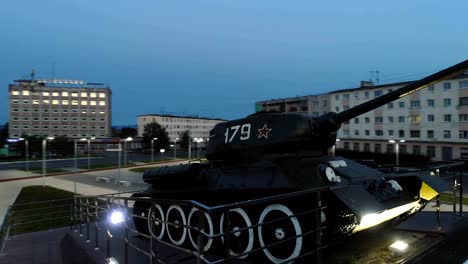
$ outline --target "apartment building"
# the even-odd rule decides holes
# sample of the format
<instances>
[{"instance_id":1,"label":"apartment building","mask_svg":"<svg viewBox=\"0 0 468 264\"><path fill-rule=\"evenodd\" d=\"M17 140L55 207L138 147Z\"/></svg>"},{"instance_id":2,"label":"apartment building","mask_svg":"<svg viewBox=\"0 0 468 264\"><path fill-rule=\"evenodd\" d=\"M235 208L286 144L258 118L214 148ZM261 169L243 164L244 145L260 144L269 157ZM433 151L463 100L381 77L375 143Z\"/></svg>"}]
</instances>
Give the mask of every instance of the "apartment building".
<instances>
[{"instance_id":1,"label":"apartment building","mask_svg":"<svg viewBox=\"0 0 468 264\"><path fill-rule=\"evenodd\" d=\"M256 107L256 112L264 111L269 112L293 112L302 114L309 115L316 117L323 114L330 112L330 96L327 94L321 94L317 95L313 95L294 97L289 98L273 99L264 101L256 102L255 109Z\"/></svg>"},{"instance_id":2,"label":"apartment building","mask_svg":"<svg viewBox=\"0 0 468 264\"><path fill-rule=\"evenodd\" d=\"M148 123L156 122L166 129L168 133L170 140L172 141L176 138L180 137L184 131L189 130L192 138L202 138L207 139L209 136L209 132L216 124L227 121L222 119L215 119L191 116L160 115L156 114L147 114L145 115L139 115L137 118L138 132L138 136L143 136L144 130L145 125L150 124Z\"/></svg>"},{"instance_id":3,"label":"apartment building","mask_svg":"<svg viewBox=\"0 0 468 264\"><path fill-rule=\"evenodd\" d=\"M368 151L380 153L393 152L396 147L388 140L406 140L399 145L400 153L408 153L426 155L435 160L468 159L468 71L464 74L429 86L412 94L355 118L343 124L338 133L340 140L337 144L337 148L341 148L359 151ZM328 97L329 105L329 111L340 112L397 89L412 82L405 82L380 85L375 85L370 82L361 82L361 86L356 88L337 90L321 96ZM270 106L270 100L256 103L264 105L267 110ZM284 112L293 112L284 107Z\"/></svg>"},{"instance_id":4,"label":"apartment building","mask_svg":"<svg viewBox=\"0 0 468 264\"><path fill-rule=\"evenodd\" d=\"M72 138L91 137L107 137L111 135L111 102L112 93L110 88L101 83L89 83L78 80L61 80L57 79L45 80L15 80L13 84L9 85L9 133L11 137L19 137L24 135L51 136L63 136Z\"/></svg>"}]
</instances>

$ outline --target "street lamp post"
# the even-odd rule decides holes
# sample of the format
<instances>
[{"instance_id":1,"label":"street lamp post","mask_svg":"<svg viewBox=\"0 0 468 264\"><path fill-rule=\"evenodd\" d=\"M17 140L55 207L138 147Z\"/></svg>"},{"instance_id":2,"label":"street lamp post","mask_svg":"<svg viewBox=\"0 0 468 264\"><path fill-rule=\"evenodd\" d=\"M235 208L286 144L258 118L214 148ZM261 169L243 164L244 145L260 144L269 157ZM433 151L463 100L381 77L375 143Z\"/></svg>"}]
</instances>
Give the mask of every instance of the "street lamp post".
<instances>
[{"instance_id":1,"label":"street lamp post","mask_svg":"<svg viewBox=\"0 0 468 264\"><path fill-rule=\"evenodd\" d=\"M117 189L119 195L120 192L121 176L121 156L122 148L121 139L119 139L118 146L118 184Z\"/></svg>"},{"instance_id":2,"label":"street lamp post","mask_svg":"<svg viewBox=\"0 0 468 264\"><path fill-rule=\"evenodd\" d=\"M42 150L43 154L42 167L42 172L43 184L42 182L43 188L45 185L45 179L47 171L46 154L46 150L47 140L52 140L55 138L53 137L47 137L42 140Z\"/></svg>"},{"instance_id":3,"label":"street lamp post","mask_svg":"<svg viewBox=\"0 0 468 264\"><path fill-rule=\"evenodd\" d=\"M337 137L335 144L332 146L331 151L331 156L334 157L335 155L336 148L336 144L338 144L338 142L342 139L338 138Z\"/></svg>"},{"instance_id":4,"label":"street lamp post","mask_svg":"<svg viewBox=\"0 0 468 264\"><path fill-rule=\"evenodd\" d=\"M76 174L78 170L77 163L77 147L78 143L77 140L74 140L74 170L75 174ZM74 185L73 188L74 186L74 194L77 194L77 186L76 181L73 181Z\"/></svg>"},{"instance_id":5,"label":"street lamp post","mask_svg":"<svg viewBox=\"0 0 468 264\"><path fill-rule=\"evenodd\" d=\"M8 138L6 141L9 143L16 143L20 141L24 141L25 143L25 170L28 171L29 171L29 144L27 139L23 138Z\"/></svg>"},{"instance_id":6,"label":"street lamp post","mask_svg":"<svg viewBox=\"0 0 468 264\"><path fill-rule=\"evenodd\" d=\"M164 155L165 151L165 149L160 149L161 156L161 160L164 160L165 159Z\"/></svg>"},{"instance_id":7,"label":"street lamp post","mask_svg":"<svg viewBox=\"0 0 468 264\"><path fill-rule=\"evenodd\" d=\"M128 165L127 164L128 158L127 148L128 148L127 142L131 141L134 139L131 137L126 137L128 138L124 139L124 166Z\"/></svg>"},{"instance_id":8,"label":"street lamp post","mask_svg":"<svg viewBox=\"0 0 468 264\"><path fill-rule=\"evenodd\" d=\"M154 141L155 141L159 138L152 138L151 141L151 161L154 162Z\"/></svg>"},{"instance_id":9,"label":"street lamp post","mask_svg":"<svg viewBox=\"0 0 468 264\"><path fill-rule=\"evenodd\" d=\"M174 141L174 159L176 159L176 143L179 138L175 138Z\"/></svg>"},{"instance_id":10,"label":"street lamp post","mask_svg":"<svg viewBox=\"0 0 468 264\"><path fill-rule=\"evenodd\" d=\"M194 142L196 142L197 155L197 159L200 159L200 152L199 143L200 143L204 141L203 138L194 138Z\"/></svg>"},{"instance_id":11,"label":"street lamp post","mask_svg":"<svg viewBox=\"0 0 468 264\"><path fill-rule=\"evenodd\" d=\"M90 163L91 146L91 140L94 140L95 138L96 137L92 137L88 139L87 140L88 159L88 170L90 170L90 165L91 161Z\"/></svg>"},{"instance_id":12,"label":"street lamp post","mask_svg":"<svg viewBox=\"0 0 468 264\"><path fill-rule=\"evenodd\" d=\"M397 172L399 169L399 143L403 143L406 141L404 140L390 140L387 142L394 144L395 144L396 163L396 167L395 165Z\"/></svg>"}]
</instances>

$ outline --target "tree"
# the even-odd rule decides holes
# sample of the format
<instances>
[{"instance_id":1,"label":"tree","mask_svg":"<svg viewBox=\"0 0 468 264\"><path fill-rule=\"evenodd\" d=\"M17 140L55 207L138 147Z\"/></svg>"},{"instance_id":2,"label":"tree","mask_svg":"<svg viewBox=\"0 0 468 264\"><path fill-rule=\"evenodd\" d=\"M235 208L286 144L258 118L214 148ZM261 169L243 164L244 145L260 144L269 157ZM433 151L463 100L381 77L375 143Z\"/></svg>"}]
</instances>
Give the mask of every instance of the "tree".
<instances>
[{"instance_id":1,"label":"tree","mask_svg":"<svg viewBox=\"0 0 468 264\"><path fill-rule=\"evenodd\" d=\"M0 130L0 138L1 138L5 139L9 137L9 131L8 133L9 127L8 121Z\"/></svg>"},{"instance_id":2,"label":"tree","mask_svg":"<svg viewBox=\"0 0 468 264\"><path fill-rule=\"evenodd\" d=\"M138 133L137 134L137 129L130 127L124 127L120 130L119 137L122 138L135 137Z\"/></svg>"},{"instance_id":3,"label":"tree","mask_svg":"<svg viewBox=\"0 0 468 264\"><path fill-rule=\"evenodd\" d=\"M180 137L180 144L182 148L188 149L188 146L190 138L190 132L191 131L187 130L183 132L182 133Z\"/></svg>"},{"instance_id":4,"label":"tree","mask_svg":"<svg viewBox=\"0 0 468 264\"><path fill-rule=\"evenodd\" d=\"M167 148L169 144L169 137L167 132L164 127L162 127L159 123L155 122L153 122L146 125L145 125L143 133L143 141L146 149L147 148L151 148L151 140L154 138L158 138L155 142L155 149Z\"/></svg>"},{"instance_id":5,"label":"tree","mask_svg":"<svg viewBox=\"0 0 468 264\"><path fill-rule=\"evenodd\" d=\"M0 148L2 148L5 143L7 138L9 137L8 128L8 121L0 130Z\"/></svg>"}]
</instances>

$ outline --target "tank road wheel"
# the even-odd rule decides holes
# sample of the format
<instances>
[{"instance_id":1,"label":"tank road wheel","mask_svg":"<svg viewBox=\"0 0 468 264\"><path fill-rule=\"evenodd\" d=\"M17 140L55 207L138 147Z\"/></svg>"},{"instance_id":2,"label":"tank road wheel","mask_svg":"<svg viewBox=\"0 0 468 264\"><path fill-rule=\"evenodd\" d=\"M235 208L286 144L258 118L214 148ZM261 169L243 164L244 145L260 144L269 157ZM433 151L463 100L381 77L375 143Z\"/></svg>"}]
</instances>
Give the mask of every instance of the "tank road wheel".
<instances>
[{"instance_id":1,"label":"tank road wheel","mask_svg":"<svg viewBox=\"0 0 468 264\"><path fill-rule=\"evenodd\" d=\"M181 246L185 241L187 233L186 224L186 218L182 208L178 205L172 205L167 209L166 219L167 223L166 224L166 229L170 240L174 245Z\"/></svg>"},{"instance_id":2,"label":"tank road wheel","mask_svg":"<svg viewBox=\"0 0 468 264\"><path fill-rule=\"evenodd\" d=\"M134 225L137 231L144 234L149 234L148 224L148 221L144 218L148 217L149 207L150 206L148 203L136 201L134 204L132 211ZM139 216L141 217L136 217Z\"/></svg>"},{"instance_id":3,"label":"tank road wheel","mask_svg":"<svg viewBox=\"0 0 468 264\"><path fill-rule=\"evenodd\" d=\"M299 256L302 248L302 237L298 237L273 246L268 245L296 236L303 234L298 220L295 216L291 217L293 213L289 208L281 204L272 204L265 208L262 212L259 219L258 237L261 247L268 246L262 250L266 256L272 263L281 263L292 259ZM287 218L279 221L282 218ZM268 222L273 221L275 222L268 223Z\"/></svg>"},{"instance_id":4,"label":"tank road wheel","mask_svg":"<svg viewBox=\"0 0 468 264\"><path fill-rule=\"evenodd\" d=\"M164 235L165 227L164 221L165 219L162 207L158 204L153 204L149 212L148 225L148 230L149 230L152 237L158 240L161 240Z\"/></svg>"},{"instance_id":5,"label":"tank road wheel","mask_svg":"<svg viewBox=\"0 0 468 264\"><path fill-rule=\"evenodd\" d=\"M242 208L236 208L229 211L228 215L230 222L230 231L234 231L234 233L230 234L230 242L229 254L232 256L238 256L252 250L254 242L254 232L252 228L240 231L236 230L252 226L251 220L247 214ZM224 213L222 213L220 221L220 232L224 232L226 226L224 222ZM249 254L238 257L241 259L245 259L248 255ZM221 237L223 244L224 242L224 236ZM225 234L225 236L229 235L229 234Z\"/></svg>"},{"instance_id":6,"label":"tank road wheel","mask_svg":"<svg viewBox=\"0 0 468 264\"><path fill-rule=\"evenodd\" d=\"M212 236L214 232L213 231L213 223L211 218L209 214L203 213L197 208L192 208L188 216L188 226L195 227L199 228L199 221L200 213L203 217L204 222L202 227L200 227L200 230L207 234ZM198 237L200 233L194 230L189 229L188 231L190 240L194 248L198 251ZM212 244L213 240L212 238L209 238L202 234L202 239L203 251L205 252L209 250Z\"/></svg>"}]
</instances>

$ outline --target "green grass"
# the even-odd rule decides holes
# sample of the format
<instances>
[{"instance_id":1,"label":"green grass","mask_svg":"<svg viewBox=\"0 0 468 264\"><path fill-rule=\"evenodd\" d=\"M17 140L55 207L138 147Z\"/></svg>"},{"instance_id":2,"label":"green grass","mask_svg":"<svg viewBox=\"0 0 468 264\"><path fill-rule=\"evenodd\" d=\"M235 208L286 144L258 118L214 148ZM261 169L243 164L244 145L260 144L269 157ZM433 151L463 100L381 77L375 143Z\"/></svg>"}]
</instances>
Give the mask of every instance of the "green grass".
<instances>
[{"instance_id":1,"label":"green grass","mask_svg":"<svg viewBox=\"0 0 468 264\"><path fill-rule=\"evenodd\" d=\"M93 165L91 164L90 168L91 170L96 169L108 169L117 168L117 165L115 164L97 164ZM88 166L86 165L84 166L79 166L79 169L83 169L87 170L88 168Z\"/></svg>"},{"instance_id":2,"label":"green grass","mask_svg":"<svg viewBox=\"0 0 468 264\"><path fill-rule=\"evenodd\" d=\"M47 168L47 174L59 173L68 172L68 171L62 169L54 168ZM42 172L42 168L38 168L40 167L36 168L30 168L29 170L23 169L19 169L17 170L24 171L28 171L34 173L41 174Z\"/></svg>"},{"instance_id":3,"label":"green grass","mask_svg":"<svg viewBox=\"0 0 468 264\"><path fill-rule=\"evenodd\" d=\"M445 202L452 203L453 201L453 194L443 193L444 194L440 194L440 198L439 198L441 202ZM468 205L468 197L463 197L462 201L464 205ZM457 195L456 200L457 205L459 202L459 196Z\"/></svg>"},{"instance_id":4,"label":"green grass","mask_svg":"<svg viewBox=\"0 0 468 264\"><path fill-rule=\"evenodd\" d=\"M158 168L160 167L144 167L142 168L135 168L128 170L132 172L142 173L146 171L147 170Z\"/></svg>"},{"instance_id":5,"label":"green grass","mask_svg":"<svg viewBox=\"0 0 468 264\"><path fill-rule=\"evenodd\" d=\"M59 227L67 226L71 224L70 214L71 207L73 203L73 193L47 186L30 186L22 189L10 211L8 222L11 226L10 234L14 235L39 231Z\"/></svg>"}]
</instances>

